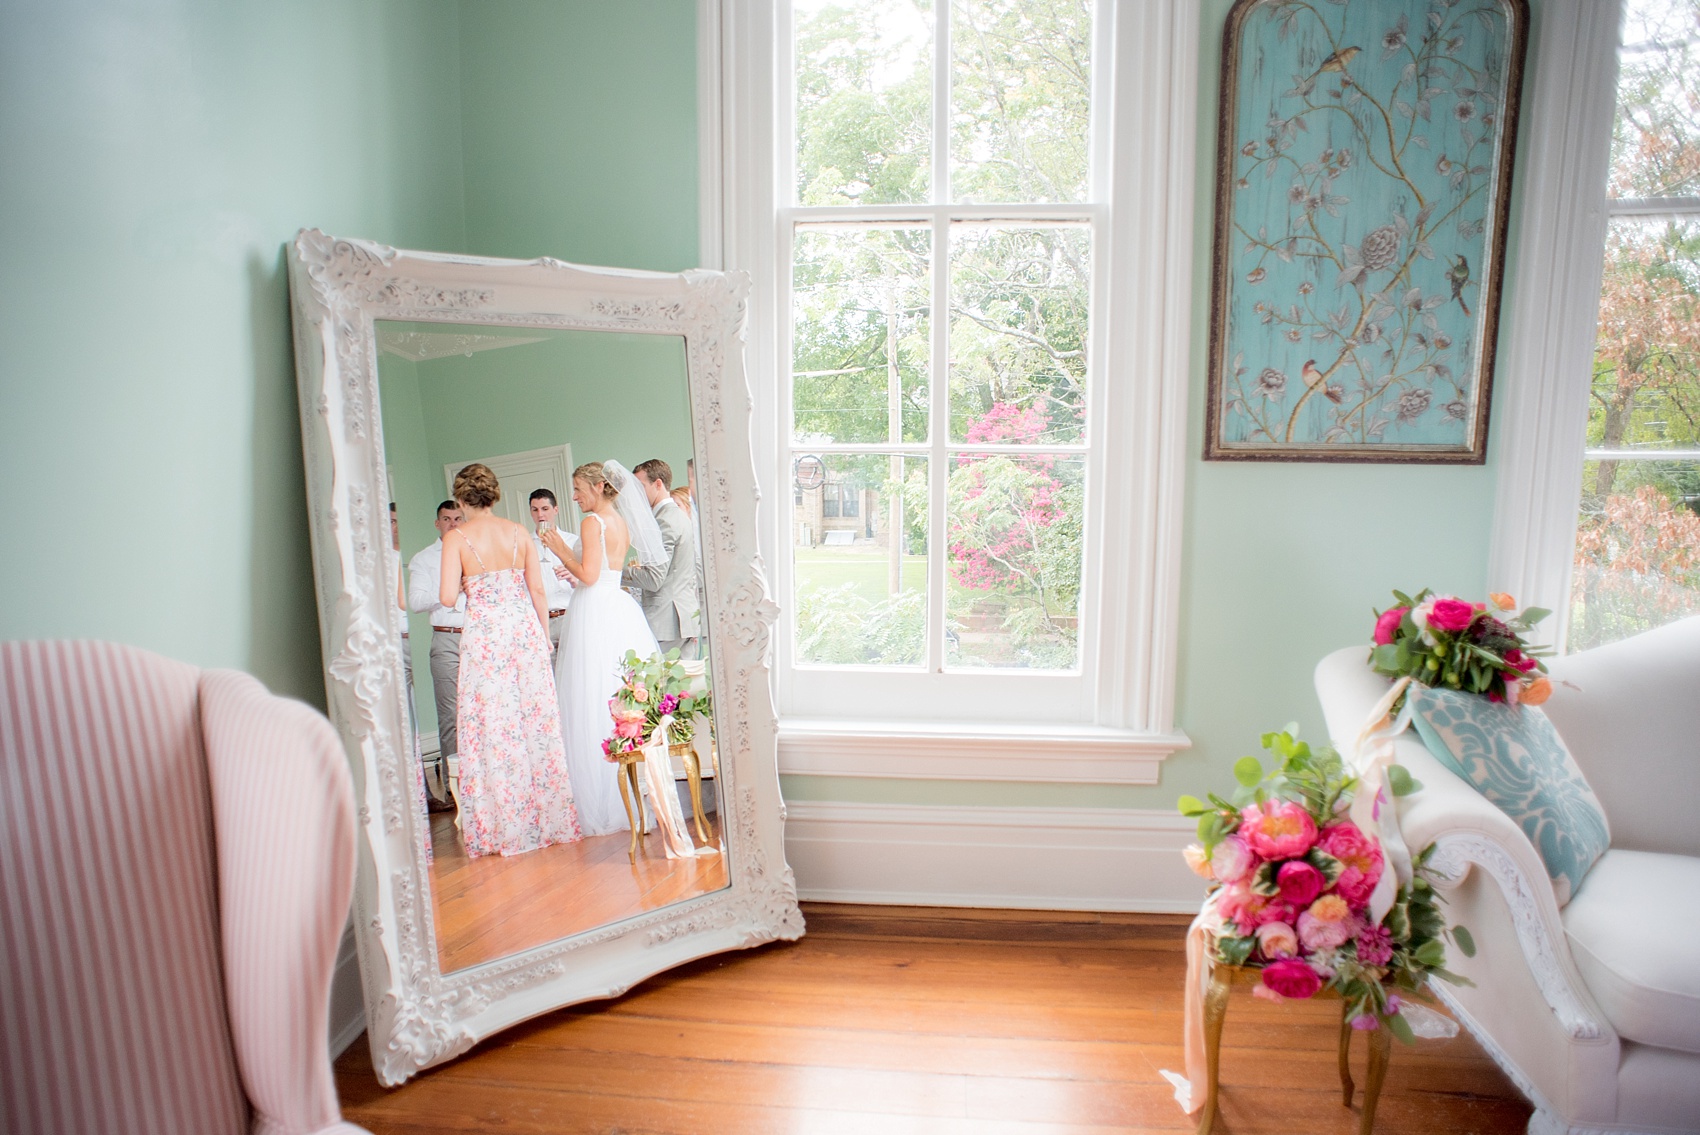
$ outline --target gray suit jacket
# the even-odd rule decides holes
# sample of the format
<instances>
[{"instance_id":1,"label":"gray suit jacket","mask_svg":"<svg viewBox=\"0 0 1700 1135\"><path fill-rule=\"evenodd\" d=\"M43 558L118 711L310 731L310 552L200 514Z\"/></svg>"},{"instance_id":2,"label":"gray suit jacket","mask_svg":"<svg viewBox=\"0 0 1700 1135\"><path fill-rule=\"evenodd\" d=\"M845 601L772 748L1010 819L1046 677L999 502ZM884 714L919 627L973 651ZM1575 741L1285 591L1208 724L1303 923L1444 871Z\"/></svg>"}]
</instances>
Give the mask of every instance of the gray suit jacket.
<instances>
[{"instance_id":1,"label":"gray suit jacket","mask_svg":"<svg viewBox=\"0 0 1700 1135\"><path fill-rule=\"evenodd\" d=\"M639 587L642 593L641 605L656 639L661 643L698 637L700 603L695 562L695 538L693 525L682 509L669 496L653 509L661 531L668 560L663 564L633 564L622 572L622 583Z\"/></svg>"}]
</instances>

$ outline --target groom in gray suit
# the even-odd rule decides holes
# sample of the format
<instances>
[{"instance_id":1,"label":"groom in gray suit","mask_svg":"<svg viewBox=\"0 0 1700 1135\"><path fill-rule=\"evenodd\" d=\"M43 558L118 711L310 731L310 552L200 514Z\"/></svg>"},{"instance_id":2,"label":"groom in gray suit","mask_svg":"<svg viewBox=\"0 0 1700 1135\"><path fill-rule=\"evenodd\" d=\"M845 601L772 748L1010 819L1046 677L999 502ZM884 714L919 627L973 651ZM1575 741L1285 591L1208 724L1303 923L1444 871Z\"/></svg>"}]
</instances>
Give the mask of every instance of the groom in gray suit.
<instances>
[{"instance_id":1,"label":"groom in gray suit","mask_svg":"<svg viewBox=\"0 0 1700 1135\"><path fill-rule=\"evenodd\" d=\"M695 534L691 520L670 496L672 473L666 461L652 458L634 467L633 474L651 507L663 537L666 563L633 565L624 570L621 583L641 588L641 606L663 653L677 648L684 659L696 659L699 653L699 599L695 559Z\"/></svg>"}]
</instances>

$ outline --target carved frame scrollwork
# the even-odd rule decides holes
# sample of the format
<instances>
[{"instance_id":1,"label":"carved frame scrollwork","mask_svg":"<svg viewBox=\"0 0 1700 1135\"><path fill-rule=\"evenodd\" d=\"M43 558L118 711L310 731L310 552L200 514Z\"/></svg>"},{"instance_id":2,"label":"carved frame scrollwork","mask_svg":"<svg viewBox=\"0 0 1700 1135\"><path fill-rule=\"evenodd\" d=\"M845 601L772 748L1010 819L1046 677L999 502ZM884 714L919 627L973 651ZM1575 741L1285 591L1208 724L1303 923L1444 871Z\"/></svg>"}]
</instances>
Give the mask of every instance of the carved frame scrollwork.
<instances>
[{"instance_id":1,"label":"carved frame scrollwork","mask_svg":"<svg viewBox=\"0 0 1700 1135\"><path fill-rule=\"evenodd\" d=\"M748 276L703 270L669 274L576 266L549 258L519 261L406 251L304 229L290 247L289 268L313 554L329 709L353 767L361 824L354 920L374 1067L386 1086L453 1057L501 1029L559 1006L618 995L649 976L703 955L801 936L803 924L783 846L784 811L777 780L777 728L768 675L770 641L776 614L757 549L757 492L750 443L750 394L742 362ZM394 603L401 562L389 549L374 319L666 334L685 339L704 541L705 600L721 742L722 812L730 880L727 888L466 970L439 971L416 779L404 773L406 704L399 644L403 618Z\"/></svg>"}]
</instances>

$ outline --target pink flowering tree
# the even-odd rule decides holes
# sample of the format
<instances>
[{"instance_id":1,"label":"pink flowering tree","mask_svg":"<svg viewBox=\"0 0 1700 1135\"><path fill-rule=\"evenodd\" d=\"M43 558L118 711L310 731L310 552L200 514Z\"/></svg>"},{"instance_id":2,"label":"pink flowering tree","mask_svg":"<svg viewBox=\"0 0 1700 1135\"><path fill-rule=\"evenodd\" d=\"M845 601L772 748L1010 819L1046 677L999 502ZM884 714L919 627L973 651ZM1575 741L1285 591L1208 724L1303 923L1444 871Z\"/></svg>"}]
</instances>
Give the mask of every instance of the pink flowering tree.
<instances>
[{"instance_id":1,"label":"pink flowering tree","mask_svg":"<svg viewBox=\"0 0 1700 1135\"><path fill-rule=\"evenodd\" d=\"M1018 648L1073 655L1080 580L1083 488L1082 464L1074 457L987 453L956 457L950 476L948 492L950 576L958 588L958 609L977 604L1001 609L1004 627ZM999 402L966 429L967 442L991 445L1043 435L1049 420L1045 407Z\"/></svg>"}]
</instances>

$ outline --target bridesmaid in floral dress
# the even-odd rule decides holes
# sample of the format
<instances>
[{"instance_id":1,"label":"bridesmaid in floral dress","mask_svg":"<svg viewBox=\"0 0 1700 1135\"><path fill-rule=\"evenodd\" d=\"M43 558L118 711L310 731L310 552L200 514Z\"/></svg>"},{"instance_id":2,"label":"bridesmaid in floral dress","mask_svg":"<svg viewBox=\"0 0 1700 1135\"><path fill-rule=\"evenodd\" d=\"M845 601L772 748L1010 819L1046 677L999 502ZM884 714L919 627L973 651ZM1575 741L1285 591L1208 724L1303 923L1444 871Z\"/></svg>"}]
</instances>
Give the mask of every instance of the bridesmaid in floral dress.
<instances>
[{"instance_id":1,"label":"bridesmaid in floral dress","mask_svg":"<svg viewBox=\"0 0 1700 1135\"><path fill-rule=\"evenodd\" d=\"M536 545L522 526L490 514L500 495L499 483L488 466L473 463L457 473L453 493L467 520L444 537L441 597L451 607L463 585L468 599L458 681L459 781L463 812L461 828L469 856L515 855L582 838L564 753L547 629L547 607Z\"/></svg>"}]
</instances>

